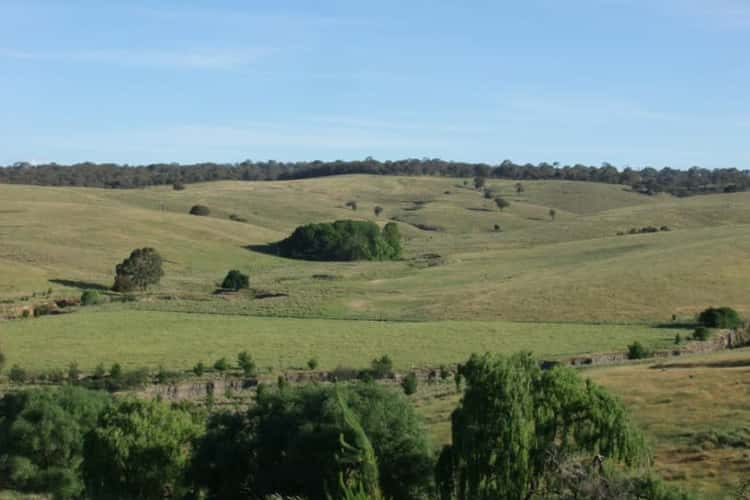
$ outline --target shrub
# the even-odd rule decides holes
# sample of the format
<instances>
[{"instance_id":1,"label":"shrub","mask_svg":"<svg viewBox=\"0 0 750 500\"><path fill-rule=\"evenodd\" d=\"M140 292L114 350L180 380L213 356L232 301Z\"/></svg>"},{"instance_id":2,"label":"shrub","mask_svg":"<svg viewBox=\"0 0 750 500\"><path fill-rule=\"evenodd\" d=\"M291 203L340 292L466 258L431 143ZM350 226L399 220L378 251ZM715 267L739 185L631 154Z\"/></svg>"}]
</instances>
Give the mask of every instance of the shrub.
<instances>
[{"instance_id":1,"label":"shrub","mask_svg":"<svg viewBox=\"0 0 750 500\"><path fill-rule=\"evenodd\" d=\"M210 215L210 210L207 206L201 205L195 205L190 208L189 214L199 216L206 216Z\"/></svg>"},{"instance_id":2,"label":"shrub","mask_svg":"<svg viewBox=\"0 0 750 500\"><path fill-rule=\"evenodd\" d=\"M116 276L113 290L120 292L127 292L137 288L144 290L150 285L158 283L163 275L162 264L162 258L155 249L146 247L132 251L129 257L116 266Z\"/></svg>"},{"instance_id":3,"label":"shrub","mask_svg":"<svg viewBox=\"0 0 750 500\"><path fill-rule=\"evenodd\" d=\"M316 370L319 364L317 359L313 357L308 360L307 365L310 370Z\"/></svg>"},{"instance_id":4,"label":"shrub","mask_svg":"<svg viewBox=\"0 0 750 500\"><path fill-rule=\"evenodd\" d=\"M676 345L678 345L682 343L682 338L680 334L678 332L675 336L674 343Z\"/></svg>"},{"instance_id":5,"label":"shrub","mask_svg":"<svg viewBox=\"0 0 750 500\"><path fill-rule=\"evenodd\" d=\"M83 306L88 306L97 305L103 302L101 294L95 290L85 290L82 294L80 298L80 304Z\"/></svg>"},{"instance_id":6,"label":"shrub","mask_svg":"<svg viewBox=\"0 0 750 500\"><path fill-rule=\"evenodd\" d=\"M344 205L349 208L350 208L355 211L357 210L357 202L352 200L353 201L349 201Z\"/></svg>"},{"instance_id":7,"label":"shrub","mask_svg":"<svg viewBox=\"0 0 750 500\"><path fill-rule=\"evenodd\" d=\"M201 376L203 375L205 371L205 367L203 363L202 362L198 362L192 369L193 373L197 376Z\"/></svg>"},{"instance_id":8,"label":"shrub","mask_svg":"<svg viewBox=\"0 0 750 500\"><path fill-rule=\"evenodd\" d=\"M22 318L26 319L30 317L31 315L31 311L28 309L24 309L22 312Z\"/></svg>"},{"instance_id":9,"label":"shrub","mask_svg":"<svg viewBox=\"0 0 750 500\"><path fill-rule=\"evenodd\" d=\"M238 362L238 366L242 369L245 376L248 377L254 377L256 374L256 363L247 351L243 351L238 354L237 358Z\"/></svg>"},{"instance_id":10,"label":"shrub","mask_svg":"<svg viewBox=\"0 0 750 500\"><path fill-rule=\"evenodd\" d=\"M742 320L737 312L733 309L729 307L721 307L717 308L711 307L701 312L698 317L698 322L704 326L710 328L732 329L740 327L742 323Z\"/></svg>"},{"instance_id":11,"label":"shrub","mask_svg":"<svg viewBox=\"0 0 750 500\"><path fill-rule=\"evenodd\" d=\"M33 311L34 313L34 317L38 317L48 315L54 310L52 306L47 304L41 304L43 305L36 306Z\"/></svg>"},{"instance_id":12,"label":"shrub","mask_svg":"<svg viewBox=\"0 0 750 500\"><path fill-rule=\"evenodd\" d=\"M8 377L11 383L25 383L28 379L28 375L26 371L18 365L16 364L11 367L9 372Z\"/></svg>"},{"instance_id":13,"label":"shrub","mask_svg":"<svg viewBox=\"0 0 750 500\"><path fill-rule=\"evenodd\" d=\"M659 228L661 232L662 231L669 231L671 230L668 226L664 225Z\"/></svg>"},{"instance_id":14,"label":"shrub","mask_svg":"<svg viewBox=\"0 0 750 500\"><path fill-rule=\"evenodd\" d=\"M236 290L245 289L249 287L249 276L237 270L230 270L224 279L221 286L223 289Z\"/></svg>"},{"instance_id":15,"label":"shrub","mask_svg":"<svg viewBox=\"0 0 750 500\"><path fill-rule=\"evenodd\" d=\"M494 194L494 191L490 189L485 189L483 193L484 198L487 199L492 199Z\"/></svg>"},{"instance_id":16,"label":"shrub","mask_svg":"<svg viewBox=\"0 0 750 500\"><path fill-rule=\"evenodd\" d=\"M180 380L181 376L179 372L167 370L162 366L160 366L157 372L156 379L158 384L165 384L174 383Z\"/></svg>"},{"instance_id":17,"label":"shrub","mask_svg":"<svg viewBox=\"0 0 750 500\"><path fill-rule=\"evenodd\" d=\"M383 211L383 208L380 206L375 206L373 210L374 214L376 217L380 216Z\"/></svg>"},{"instance_id":18,"label":"shrub","mask_svg":"<svg viewBox=\"0 0 750 500\"><path fill-rule=\"evenodd\" d=\"M400 255L400 237L397 226L391 222L382 230L373 222L365 221L339 220L333 223L310 224L298 227L289 237L278 243L277 247L280 255L291 258L324 261L385 260L396 258Z\"/></svg>"},{"instance_id":19,"label":"shrub","mask_svg":"<svg viewBox=\"0 0 750 500\"><path fill-rule=\"evenodd\" d=\"M712 333L710 329L704 326L700 326L695 329L692 336L693 339L699 341L705 341L709 339Z\"/></svg>"},{"instance_id":20,"label":"shrub","mask_svg":"<svg viewBox=\"0 0 750 500\"><path fill-rule=\"evenodd\" d=\"M475 189L480 189L484 187L486 183L486 179L482 176L478 176L474 178L474 185Z\"/></svg>"},{"instance_id":21,"label":"shrub","mask_svg":"<svg viewBox=\"0 0 750 500\"><path fill-rule=\"evenodd\" d=\"M404 392L407 396L416 393L418 384L418 381L415 373L411 372L405 376L401 382L401 387L403 388Z\"/></svg>"},{"instance_id":22,"label":"shrub","mask_svg":"<svg viewBox=\"0 0 750 500\"><path fill-rule=\"evenodd\" d=\"M121 365L119 363L115 363L111 366L110 371L110 377L113 379L117 379L121 377L123 372L122 371Z\"/></svg>"},{"instance_id":23,"label":"shrub","mask_svg":"<svg viewBox=\"0 0 750 500\"><path fill-rule=\"evenodd\" d=\"M392 378L393 374L393 364L391 358L386 354L379 358L374 359L371 364L371 369L373 377L377 379Z\"/></svg>"},{"instance_id":24,"label":"shrub","mask_svg":"<svg viewBox=\"0 0 750 500\"><path fill-rule=\"evenodd\" d=\"M640 342L636 341L628 346L628 359L634 360L646 358L650 356L650 353Z\"/></svg>"},{"instance_id":25,"label":"shrub","mask_svg":"<svg viewBox=\"0 0 750 500\"><path fill-rule=\"evenodd\" d=\"M81 372L76 362L72 362L68 368L68 381L73 384L77 384L81 376Z\"/></svg>"},{"instance_id":26,"label":"shrub","mask_svg":"<svg viewBox=\"0 0 750 500\"><path fill-rule=\"evenodd\" d=\"M502 210L510 205L510 202L499 196L494 199L495 203L499 210L503 211Z\"/></svg>"},{"instance_id":27,"label":"shrub","mask_svg":"<svg viewBox=\"0 0 750 500\"><path fill-rule=\"evenodd\" d=\"M229 215L229 219L233 221L238 222L247 223L248 221L249 220L234 213Z\"/></svg>"},{"instance_id":28,"label":"shrub","mask_svg":"<svg viewBox=\"0 0 750 500\"><path fill-rule=\"evenodd\" d=\"M442 364L439 368L439 375L441 379L441 380L445 381L446 380L450 377L450 371L447 366L443 365Z\"/></svg>"},{"instance_id":29,"label":"shrub","mask_svg":"<svg viewBox=\"0 0 750 500\"><path fill-rule=\"evenodd\" d=\"M173 183L173 190L178 191L180 191L185 190L185 186L181 181L177 181Z\"/></svg>"},{"instance_id":30,"label":"shrub","mask_svg":"<svg viewBox=\"0 0 750 500\"><path fill-rule=\"evenodd\" d=\"M221 372L225 371L229 369L229 364L226 358L224 357L223 357L214 362L213 368Z\"/></svg>"},{"instance_id":31,"label":"shrub","mask_svg":"<svg viewBox=\"0 0 750 500\"><path fill-rule=\"evenodd\" d=\"M501 226L498 224L494 224L494 231L499 232L501 231Z\"/></svg>"},{"instance_id":32,"label":"shrub","mask_svg":"<svg viewBox=\"0 0 750 500\"><path fill-rule=\"evenodd\" d=\"M93 378L99 380L103 379L106 375L106 371L103 364L101 363L97 365L93 374Z\"/></svg>"}]
</instances>

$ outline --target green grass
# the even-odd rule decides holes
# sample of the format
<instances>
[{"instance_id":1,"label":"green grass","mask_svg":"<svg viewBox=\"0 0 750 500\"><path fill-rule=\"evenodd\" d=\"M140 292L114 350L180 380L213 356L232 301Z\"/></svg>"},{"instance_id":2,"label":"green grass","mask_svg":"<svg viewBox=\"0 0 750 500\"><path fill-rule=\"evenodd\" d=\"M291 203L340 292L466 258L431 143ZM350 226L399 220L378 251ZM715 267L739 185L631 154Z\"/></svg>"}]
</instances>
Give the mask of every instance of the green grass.
<instances>
[{"instance_id":1,"label":"green grass","mask_svg":"<svg viewBox=\"0 0 750 500\"><path fill-rule=\"evenodd\" d=\"M626 345L635 340L654 347L668 345L674 337L675 331L643 325L611 325L485 321L399 322L281 318L229 315L176 313L149 311L87 309L79 313L8 322L4 324L0 340L6 353L8 365L18 364L30 370L62 368L75 361L85 370L91 370L99 363L119 362L128 367L158 367L189 369L198 361L211 362L223 356L233 359L241 350L250 351L260 366L281 369L301 367L312 357L318 357L321 369L333 369L338 365L366 367L374 357L388 353L400 369L464 361L472 352L530 350L542 358L595 351L624 350Z\"/></svg>"},{"instance_id":2,"label":"green grass","mask_svg":"<svg viewBox=\"0 0 750 500\"><path fill-rule=\"evenodd\" d=\"M155 246L166 259L166 276L157 291L173 295L198 294L203 301L231 267L250 274L253 287L289 294L287 299L241 305L241 313L341 318L574 321L662 321L674 314L689 317L709 305L729 305L748 315L750 302L744 288L750 275L750 192L678 199L668 196L649 197L626 191L622 186L558 181L526 181L524 193L516 194L511 181L489 181L490 186L512 202L502 213L478 192L463 185L459 178L343 176L287 182L222 182L191 185L179 193L167 187L132 190L114 190L0 185L0 298L14 299L53 288L57 295L66 295L88 285L110 286L115 265L137 246ZM391 217L398 218L405 238L405 261L385 263L310 263L277 258L243 248L280 240L302 223L354 217L386 223ZM617 237L615 232L645 225L670 225L672 232ZM212 209L211 217L187 216L190 205L204 203ZM441 255L437 266L425 267L414 259L429 252ZM195 307L235 312L218 301ZM414 224L436 225L444 231L421 231ZM315 274L337 275L336 281L317 281ZM246 224L227 220L231 212L249 220ZM360 208L354 212L343 205L356 199ZM371 211L376 204L385 208L379 219ZM556 221L548 218L549 207L557 209ZM497 222L503 232L492 231Z\"/></svg>"}]
</instances>

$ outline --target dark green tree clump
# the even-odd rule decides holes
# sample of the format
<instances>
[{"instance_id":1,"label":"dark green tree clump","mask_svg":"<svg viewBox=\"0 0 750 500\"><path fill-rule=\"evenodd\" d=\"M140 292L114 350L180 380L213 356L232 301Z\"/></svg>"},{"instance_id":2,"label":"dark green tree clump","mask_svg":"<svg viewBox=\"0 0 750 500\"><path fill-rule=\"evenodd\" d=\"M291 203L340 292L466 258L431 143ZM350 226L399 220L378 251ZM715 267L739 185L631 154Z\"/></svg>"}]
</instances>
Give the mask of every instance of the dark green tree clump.
<instances>
[{"instance_id":1,"label":"dark green tree clump","mask_svg":"<svg viewBox=\"0 0 750 500\"><path fill-rule=\"evenodd\" d=\"M291 258L324 261L387 260L399 258L401 253L400 236L396 223L388 223L381 232L377 224L367 221L341 220L333 223L324 223L310 224L298 227L291 236L278 243L277 247L280 255Z\"/></svg>"},{"instance_id":2,"label":"dark green tree clump","mask_svg":"<svg viewBox=\"0 0 750 500\"><path fill-rule=\"evenodd\" d=\"M237 291L241 289L245 289L249 287L249 276L237 270L230 270L224 279L221 286L224 289Z\"/></svg>"},{"instance_id":3,"label":"dark green tree clump","mask_svg":"<svg viewBox=\"0 0 750 500\"><path fill-rule=\"evenodd\" d=\"M56 498L79 498L85 490L80 470L83 459L83 446L84 436L95 427L98 415L110 401L106 394L69 386L54 390L33 390L6 394L0 401L0 476L5 487L28 493L50 493Z\"/></svg>"},{"instance_id":4,"label":"dark green tree clump","mask_svg":"<svg viewBox=\"0 0 750 500\"><path fill-rule=\"evenodd\" d=\"M102 303L104 300L100 293L95 290L85 290L82 294L80 298L80 304L83 306L97 305Z\"/></svg>"},{"instance_id":5,"label":"dark green tree clump","mask_svg":"<svg viewBox=\"0 0 750 500\"><path fill-rule=\"evenodd\" d=\"M633 360L644 359L649 357L652 353L644 346L640 342L636 341L628 346L628 359Z\"/></svg>"},{"instance_id":6,"label":"dark green tree clump","mask_svg":"<svg viewBox=\"0 0 750 500\"><path fill-rule=\"evenodd\" d=\"M431 498L433 457L424 426L404 396L379 385L361 383L339 388L312 385L259 391L256 404L245 414L227 413L213 416L195 455L191 474L210 499L245 499L249 490L258 498L277 493L286 496L298 496L312 500L324 500L328 492L332 498L342 498L340 485L362 485L368 494L360 498L375 498L379 489L387 499L400 500Z\"/></svg>"},{"instance_id":7,"label":"dark green tree clump","mask_svg":"<svg viewBox=\"0 0 750 500\"><path fill-rule=\"evenodd\" d=\"M94 429L88 433L84 442L84 476L89 495L94 498L116 499L182 497L189 491L190 486L185 475L185 468L191 458L191 445L203 432L203 424L187 411L171 407L163 402L125 399L116 402L101 413Z\"/></svg>"},{"instance_id":8,"label":"dark green tree clump","mask_svg":"<svg viewBox=\"0 0 750 500\"><path fill-rule=\"evenodd\" d=\"M733 309L729 307L721 307L717 308L711 307L701 312L698 317L698 322L708 328L713 328L732 329L740 327L742 324L742 320L738 313Z\"/></svg>"},{"instance_id":9,"label":"dark green tree clump","mask_svg":"<svg viewBox=\"0 0 750 500\"><path fill-rule=\"evenodd\" d=\"M207 206L203 205L196 205L192 206L189 212L191 215L202 216L207 216L210 214L210 210Z\"/></svg>"},{"instance_id":10,"label":"dark green tree clump","mask_svg":"<svg viewBox=\"0 0 750 500\"><path fill-rule=\"evenodd\" d=\"M452 445L443 448L436 474L441 499L471 500L549 498L544 492L553 491L560 471L558 466L570 457L602 457L629 465L641 462L646 456L643 437L632 424L622 404L590 381L584 381L572 368L556 367L544 372L530 354L521 353L510 357L487 355L473 356L459 370L465 381L466 387L463 397L452 416Z\"/></svg>"},{"instance_id":11,"label":"dark green tree clump","mask_svg":"<svg viewBox=\"0 0 750 500\"><path fill-rule=\"evenodd\" d=\"M122 263L116 265L116 275L113 290L120 292L127 292L136 289L144 290L150 285L157 284L163 275L162 263L162 259L158 252L153 248L148 248L135 249Z\"/></svg>"}]
</instances>

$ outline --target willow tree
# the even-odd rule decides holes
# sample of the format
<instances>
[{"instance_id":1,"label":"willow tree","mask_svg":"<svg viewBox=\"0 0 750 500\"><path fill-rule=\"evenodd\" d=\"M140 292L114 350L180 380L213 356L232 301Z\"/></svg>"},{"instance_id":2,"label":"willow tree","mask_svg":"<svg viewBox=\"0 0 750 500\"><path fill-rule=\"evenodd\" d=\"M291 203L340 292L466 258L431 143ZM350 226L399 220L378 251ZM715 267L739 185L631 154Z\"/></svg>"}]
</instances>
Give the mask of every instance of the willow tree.
<instances>
[{"instance_id":1,"label":"willow tree","mask_svg":"<svg viewBox=\"0 0 750 500\"><path fill-rule=\"evenodd\" d=\"M438 489L443 499L478 500L502 498L509 500L548 496L547 488L554 483L558 464L570 457L588 455L598 460L607 458L630 466L648 459L642 435L632 424L622 404L598 386L581 378L573 369L558 367L544 372L530 354L521 353L512 356L474 355L458 370L466 384L464 396L452 416L452 446L444 448L437 474Z\"/></svg>"}]
</instances>

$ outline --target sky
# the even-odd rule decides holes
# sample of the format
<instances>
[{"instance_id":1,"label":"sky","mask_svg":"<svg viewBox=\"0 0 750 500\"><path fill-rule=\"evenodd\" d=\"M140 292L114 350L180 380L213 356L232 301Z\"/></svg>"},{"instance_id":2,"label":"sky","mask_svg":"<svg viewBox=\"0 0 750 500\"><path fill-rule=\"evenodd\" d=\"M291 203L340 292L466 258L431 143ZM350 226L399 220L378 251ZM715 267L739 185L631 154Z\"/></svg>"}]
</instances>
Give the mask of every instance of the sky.
<instances>
[{"instance_id":1,"label":"sky","mask_svg":"<svg viewBox=\"0 0 750 500\"><path fill-rule=\"evenodd\" d=\"M423 158L498 163L508 158L518 163L550 162L686 168L693 166L750 168L750 0L644 0L284 1L168 1L0 0L0 164L87 161L128 163L269 160L283 161Z\"/></svg>"}]
</instances>

